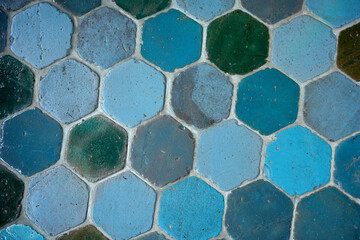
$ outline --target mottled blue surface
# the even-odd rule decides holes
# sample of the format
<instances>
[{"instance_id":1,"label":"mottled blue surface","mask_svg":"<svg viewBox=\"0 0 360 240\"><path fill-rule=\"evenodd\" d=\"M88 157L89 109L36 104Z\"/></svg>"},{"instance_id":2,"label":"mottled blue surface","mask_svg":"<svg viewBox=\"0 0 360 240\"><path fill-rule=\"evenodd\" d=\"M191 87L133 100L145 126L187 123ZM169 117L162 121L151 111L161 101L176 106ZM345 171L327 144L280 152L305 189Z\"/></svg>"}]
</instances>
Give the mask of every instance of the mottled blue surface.
<instances>
[{"instance_id":1,"label":"mottled blue surface","mask_svg":"<svg viewBox=\"0 0 360 240\"><path fill-rule=\"evenodd\" d=\"M21 225L12 225L0 231L0 240L44 240L46 239L30 227L25 225L19 224Z\"/></svg>"},{"instance_id":2,"label":"mottled blue surface","mask_svg":"<svg viewBox=\"0 0 360 240\"><path fill-rule=\"evenodd\" d=\"M190 177L166 188L162 193L160 203L158 219L158 223L161 228L172 237L176 239L200 239L198 240L206 239L217 236L221 229L222 219L224 204L223 196L203 181L195 177Z\"/></svg>"},{"instance_id":3,"label":"mottled blue surface","mask_svg":"<svg viewBox=\"0 0 360 240\"><path fill-rule=\"evenodd\" d=\"M7 32L7 18L4 12L0 10L0 52L3 51L4 48L6 44Z\"/></svg>"},{"instance_id":4,"label":"mottled blue surface","mask_svg":"<svg viewBox=\"0 0 360 240\"><path fill-rule=\"evenodd\" d=\"M337 28L356 19L360 17L360 0L306 0L306 6L309 11L323 19L324 21Z\"/></svg>"},{"instance_id":5,"label":"mottled blue surface","mask_svg":"<svg viewBox=\"0 0 360 240\"><path fill-rule=\"evenodd\" d=\"M335 72L309 84L305 87L304 118L305 122L315 130L329 139L335 141L352 133L360 130L360 126L359 122L360 116L360 86L356 84L346 77L338 72Z\"/></svg>"},{"instance_id":6,"label":"mottled blue surface","mask_svg":"<svg viewBox=\"0 0 360 240\"><path fill-rule=\"evenodd\" d=\"M254 129L259 131L261 134L268 135L292 123L296 120L298 111L298 104L300 91L299 87L296 83L276 69L265 69L250 76L240 81L238 88L236 106L236 114L239 119Z\"/></svg>"},{"instance_id":7,"label":"mottled blue surface","mask_svg":"<svg viewBox=\"0 0 360 240\"><path fill-rule=\"evenodd\" d=\"M71 20L68 15L58 10L58 9L47 3L39 3L15 15L12 20L11 27L11 35L10 48L13 53L36 68L39 69L46 67L57 60L66 56L69 52L73 27Z\"/></svg>"},{"instance_id":8,"label":"mottled blue surface","mask_svg":"<svg viewBox=\"0 0 360 240\"><path fill-rule=\"evenodd\" d=\"M138 240L167 240L167 238L163 235L156 232L154 232L143 236L139 238L136 239Z\"/></svg>"},{"instance_id":9,"label":"mottled blue surface","mask_svg":"<svg viewBox=\"0 0 360 240\"><path fill-rule=\"evenodd\" d=\"M1 0L0 3L0 7L4 8L6 10L17 10L23 7L27 4L31 2L33 0Z\"/></svg>"},{"instance_id":10,"label":"mottled blue surface","mask_svg":"<svg viewBox=\"0 0 360 240\"><path fill-rule=\"evenodd\" d=\"M297 213L295 222L294 239L350 239L359 239L360 235L360 206L356 203L344 195L335 188L330 187L320 191L301 200L297 207Z\"/></svg>"},{"instance_id":11,"label":"mottled blue surface","mask_svg":"<svg viewBox=\"0 0 360 240\"><path fill-rule=\"evenodd\" d=\"M279 132L275 135L276 139L267 146L266 145L266 150L264 166L264 173L265 177L291 195L300 195L306 192L311 191L316 188L327 183L330 177L330 170L331 148L326 142L306 128L300 126L296 126Z\"/></svg>"},{"instance_id":12,"label":"mottled blue surface","mask_svg":"<svg viewBox=\"0 0 360 240\"><path fill-rule=\"evenodd\" d=\"M55 2L68 11L77 16L83 15L84 14L101 5L101 0L59 0L55 0Z\"/></svg>"},{"instance_id":13,"label":"mottled blue surface","mask_svg":"<svg viewBox=\"0 0 360 240\"><path fill-rule=\"evenodd\" d=\"M225 224L230 235L235 239L253 239L272 240L276 239L287 240L290 236L290 232L293 208L292 201L280 191L269 183L261 180L249 184L241 188L232 191L228 197L227 206L227 211L225 219Z\"/></svg>"},{"instance_id":14,"label":"mottled blue surface","mask_svg":"<svg viewBox=\"0 0 360 240\"><path fill-rule=\"evenodd\" d=\"M85 18L79 23L78 31L76 49L80 57L93 64L99 66L104 69L111 67L116 63L129 57L134 53L135 46L136 26L132 20L113 9L107 7L103 7L85 16Z\"/></svg>"},{"instance_id":15,"label":"mottled blue surface","mask_svg":"<svg viewBox=\"0 0 360 240\"><path fill-rule=\"evenodd\" d=\"M153 117L163 108L165 91L165 77L158 71L140 60L136 60L132 59L112 69L105 77L102 97L103 99L102 106L105 112L120 122L124 123L127 127L133 127L142 121Z\"/></svg>"},{"instance_id":16,"label":"mottled blue surface","mask_svg":"<svg viewBox=\"0 0 360 240\"><path fill-rule=\"evenodd\" d=\"M334 174L335 182L343 189L355 197L360 198L360 134L351 137L345 140L337 146L335 154L335 169Z\"/></svg>"},{"instance_id":17,"label":"mottled blue surface","mask_svg":"<svg viewBox=\"0 0 360 240\"><path fill-rule=\"evenodd\" d=\"M84 222L86 217L89 194L88 187L82 180L69 170L60 165L50 170L40 173L30 180L28 187L28 194L26 198L26 214L33 222L47 233L51 235L55 235L74 227Z\"/></svg>"},{"instance_id":18,"label":"mottled blue surface","mask_svg":"<svg viewBox=\"0 0 360 240\"><path fill-rule=\"evenodd\" d=\"M56 121L44 114L38 109L26 111L17 116L6 121L2 125L2 137L0 141L0 157L7 163L18 171L18 172L27 176L32 175L47 168L57 162L59 158L62 139L62 127Z\"/></svg>"},{"instance_id":19,"label":"mottled blue surface","mask_svg":"<svg viewBox=\"0 0 360 240\"><path fill-rule=\"evenodd\" d=\"M177 5L186 12L194 16L198 19L208 21L213 18L230 9L231 9L234 4L234 0L210 0L212 1L206 0L176 0Z\"/></svg>"},{"instance_id":20,"label":"mottled blue surface","mask_svg":"<svg viewBox=\"0 0 360 240\"><path fill-rule=\"evenodd\" d=\"M234 119L224 122L217 126L208 129L201 133L198 142L195 165L197 171L208 179L212 181L224 191L229 190L239 185L245 180L250 180L256 177L259 173L259 167L261 158L260 154L262 146L262 141L260 137L248 129L244 126L239 126Z\"/></svg>"},{"instance_id":21,"label":"mottled blue surface","mask_svg":"<svg viewBox=\"0 0 360 240\"><path fill-rule=\"evenodd\" d=\"M283 70L287 74L301 82L304 82L328 70L333 62L336 49L336 38L330 27L306 15L295 18L290 23L282 25L274 30L274 34L272 44L272 60L273 64Z\"/></svg>"},{"instance_id":22,"label":"mottled blue surface","mask_svg":"<svg viewBox=\"0 0 360 240\"><path fill-rule=\"evenodd\" d=\"M143 26L142 40L141 53L143 57L152 63L158 66L165 71L174 71L174 69L183 67L195 61L200 57L202 37L202 28L198 23L176 10L172 9L146 21Z\"/></svg>"},{"instance_id":23,"label":"mottled blue surface","mask_svg":"<svg viewBox=\"0 0 360 240\"><path fill-rule=\"evenodd\" d=\"M149 230L152 226L156 195L155 191L136 176L130 172L125 172L98 185L96 189L92 217L95 223L115 240L126 239L136 236Z\"/></svg>"}]
</instances>

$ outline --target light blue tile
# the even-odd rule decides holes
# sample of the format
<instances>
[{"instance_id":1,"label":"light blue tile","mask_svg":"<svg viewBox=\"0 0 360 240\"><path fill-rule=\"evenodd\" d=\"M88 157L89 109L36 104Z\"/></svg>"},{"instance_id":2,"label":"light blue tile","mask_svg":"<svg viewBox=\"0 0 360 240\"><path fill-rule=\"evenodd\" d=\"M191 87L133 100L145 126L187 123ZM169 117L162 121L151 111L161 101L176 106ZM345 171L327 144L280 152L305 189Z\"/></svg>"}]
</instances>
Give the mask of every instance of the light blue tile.
<instances>
[{"instance_id":1,"label":"light blue tile","mask_svg":"<svg viewBox=\"0 0 360 240\"><path fill-rule=\"evenodd\" d=\"M21 225L12 225L0 231L0 240L45 240L45 238L35 231L35 230L28 226L20 224Z\"/></svg>"}]
</instances>

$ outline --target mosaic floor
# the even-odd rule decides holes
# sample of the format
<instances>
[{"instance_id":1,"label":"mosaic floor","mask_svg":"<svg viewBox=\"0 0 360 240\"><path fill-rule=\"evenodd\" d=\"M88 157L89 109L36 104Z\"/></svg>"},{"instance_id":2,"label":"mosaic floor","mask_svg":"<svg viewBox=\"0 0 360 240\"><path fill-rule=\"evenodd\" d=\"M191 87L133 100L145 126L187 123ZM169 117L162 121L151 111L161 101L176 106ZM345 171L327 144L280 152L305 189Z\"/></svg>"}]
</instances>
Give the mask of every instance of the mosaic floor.
<instances>
[{"instance_id":1,"label":"mosaic floor","mask_svg":"<svg viewBox=\"0 0 360 240\"><path fill-rule=\"evenodd\" d=\"M360 21L360 0L175 0L0 0L0 121L1 125L0 158L0 240L75 240L136 239L140 240L201 239L298 239L360 239L360 87Z\"/></svg>"}]
</instances>

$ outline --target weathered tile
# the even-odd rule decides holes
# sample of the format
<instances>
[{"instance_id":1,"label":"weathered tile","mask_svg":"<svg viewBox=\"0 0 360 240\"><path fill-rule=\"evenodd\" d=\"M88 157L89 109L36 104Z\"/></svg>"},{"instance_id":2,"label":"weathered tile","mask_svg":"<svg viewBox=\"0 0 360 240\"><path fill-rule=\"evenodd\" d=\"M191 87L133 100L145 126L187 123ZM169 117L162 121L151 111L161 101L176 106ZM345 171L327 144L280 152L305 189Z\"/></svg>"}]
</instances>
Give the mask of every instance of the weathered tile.
<instances>
[{"instance_id":1,"label":"weathered tile","mask_svg":"<svg viewBox=\"0 0 360 240\"><path fill-rule=\"evenodd\" d=\"M28 194L26 198L26 216L38 226L50 235L55 235L74 227L84 222L86 217L89 194L88 188L86 184L72 172L63 166L58 166L54 168L41 173L32 178L29 183L28 190Z\"/></svg>"},{"instance_id":2,"label":"weathered tile","mask_svg":"<svg viewBox=\"0 0 360 240\"><path fill-rule=\"evenodd\" d=\"M12 173L0 164L0 227L13 221L19 216L22 207L21 202L23 197L24 189L24 183ZM0 239L3 234L4 233L0 232Z\"/></svg>"},{"instance_id":3,"label":"weathered tile","mask_svg":"<svg viewBox=\"0 0 360 240\"><path fill-rule=\"evenodd\" d=\"M98 185L96 189L92 217L96 224L114 239L127 239L136 236L149 230L152 226L156 195L155 191L149 186L133 174L130 172L125 172Z\"/></svg>"},{"instance_id":4,"label":"weathered tile","mask_svg":"<svg viewBox=\"0 0 360 240\"><path fill-rule=\"evenodd\" d=\"M326 142L306 128L300 126L296 126L279 132L274 136L277 138L266 147L266 151L264 165L264 175L267 178L290 195L299 195L313 190L327 183L330 177L330 170L331 148Z\"/></svg>"},{"instance_id":5,"label":"weathered tile","mask_svg":"<svg viewBox=\"0 0 360 240\"><path fill-rule=\"evenodd\" d=\"M9 55L4 56L0 57L0 103L1 101L0 110L0 118L6 117L30 105L32 101L33 93L33 87L34 77L30 69L19 61Z\"/></svg>"},{"instance_id":6,"label":"weathered tile","mask_svg":"<svg viewBox=\"0 0 360 240\"><path fill-rule=\"evenodd\" d=\"M69 59L63 61L59 64L52 67L50 71L40 82L40 92L39 96L40 106L42 107L56 118L63 123L69 123L77 120L95 110L97 106L99 81L98 75L87 66L73 59Z\"/></svg>"},{"instance_id":7,"label":"weathered tile","mask_svg":"<svg viewBox=\"0 0 360 240\"><path fill-rule=\"evenodd\" d=\"M66 10L73 14L77 16L81 16L81 15L85 14L95 8L100 6L101 4L101 0L75 0L77 1L69 0L56 0L54 1Z\"/></svg>"},{"instance_id":8,"label":"weathered tile","mask_svg":"<svg viewBox=\"0 0 360 240\"><path fill-rule=\"evenodd\" d=\"M76 49L80 57L93 64L99 66L104 69L111 67L116 63L129 57L134 53L136 32L136 26L133 21L119 12L111 8L103 7L85 16L79 24L77 38Z\"/></svg>"},{"instance_id":9,"label":"weathered tile","mask_svg":"<svg viewBox=\"0 0 360 240\"><path fill-rule=\"evenodd\" d=\"M204 128L208 127L214 123L218 123L224 118L228 117L231 105L232 89L232 85L227 77L213 67L205 63L201 63L192 67L181 73L175 80L173 84L171 98L171 104L176 115L189 124L191 124L198 128Z\"/></svg>"},{"instance_id":10,"label":"weathered tile","mask_svg":"<svg viewBox=\"0 0 360 240\"><path fill-rule=\"evenodd\" d=\"M224 204L223 196L203 181L195 177L190 177L175 184L167 188L162 192L158 216L158 221L159 227L172 237L176 239L207 239L218 235L221 229Z\"/></svg>"},{"instance_id":11,"label":"weathered tile","mask_svg":"<svg viewBox=\"0 0 360 240\"><path fill-rule=\"evenodd\" d=\"M201 20L208 21L217 16L230 9L231 9L234 4L234 0L214 0L210 1L206 0L176 0L177 5L186 12L192 15L196 18Z\"/></svg>"},{"instance_id":12,"label":"weathered tile","mask_svg":"<svg viewBox=\"0 0 360 240\"><path fill-rule=\"evenodd\" d=\"M37 108L33 110L28 110L2 123L2 137L0 141L0 158L20 173L27 176L32 175L45 169L57 162L59 158L62 140L62 127L57 122L46 115Z\"/></svg>"},{"instance_id":13,"label":"weathered tile","mask_svg":"<svg viewBox=\"0 0 360 240\"><path fill-rule=\"evenodd\" d=\"M152 232L154 233L147 234L143 236L136 239L137 240L167 240L167 238L163 235L156 232Z\"/></svg>"},{"instance_id":14,"label":"weathered tile","mask_svg":"<svg viewBox=\"0 0 360 240\"><path fill-rule=\"evenodd\" d=\"M115 2L118 6L122 8L138 19L140 19L151 15L163 10L169 6L171 1L169 0L134 0L130 1L126 0L115 0Z\"/></svg>"},{"instance_id":15,"label":"weathered tile","mask_svg":"<svg viewBox=\"0 0 360 240\"><path fill-rule=\"evenodd\" d=\"M281 69L287 74L301 82L304 82L312 78L321 74L329 69L333 61L336 49L336 38L330 27L316 20L309 16L305 15L291 20L289 23L282 25L274 30L274 34L272 44L272 63Z\"/></svg>"},{"instance_id":16,"label":"weathered tile","mask_svg":"<svg viewBox=\"0 0 360 240\"><path fill-rule=\"evenodd\" d=\"M307 124L319 133L323 135L332 141L335 141L352 133L360 130L360 125L358 121L360 118L360 87L343 75L337 72L335 72L320 79L310 83L305 88L304 119Z\"/></svg>"},{"instance_id":17,"label":"weathered tile","mask_svg":"<svg viewBox=\"0 0 360 240\"><path fill-rule=\"evenodd\" d=\"M80 173L92 181L96 181L124 168L127 149L127 134L125 130L111 121L101 116L96 116L74 127L70 133L67 154L67 161Z\"/></svg>"},{"instance_id":18,"label":"weathered tile","mask_svg":"<svg viewBox=\"0 0 360 240\"><path fill-rule=\"evenodd\" d=\"M77 229L65 234L60 237L57 238L57 240L108 240L102 233L93 226L91 225L87 225L87 226Z\"/></svg>"},{"instance_id":19,"label":"weathered tile","mask_svg":"<svg viewBox=\"0 0 360 240\"><path fill-rule=\"evenodd\" d=\"M32 65L34 67L40 69L46 67L59 59L65 57L68 53L71 46L71 38L73 30L73 25L71 20L68 15L59 11L59 10L48 3L38 3L15 15L12 19L10 48L15 55Z\"/></svg>"},{"instance_id":20,"label":"weathered tile","mask_svg":"<svg viewBox=\"0 0 360 240\"><path fill-rule=\"evenodd\" d=\"M208 54L209 60L215 64L219 68L225 72L232 74L245 74L261 66L266 63L266 59L268 55L269 41L269 32L266 26L250 16L250 15L239 10L236 10L211 22L207 29L206 49Z\"/></svg>"},{"instance_id":21,"label":"weathered tile","mask_svg":"<svg viewBox=\"0 0 360 240\"><path fill-rule=\"evenodd\" d=\"M351 27L340 32L338 42L337 66L343 71L355 80L360 82L360 23L359 23Z\"/></svg>"},{"instance_id":22,"label":"weathered tile","mask_svg":"<svg viewBox=\"0 0 360 240\"><path fill-rule=\"evenodd\" d=\"M294 239L357 239L360 234L360 206L349 199L335 188L328 187L301 200L297 208L297 212L295 222Z\"/></svg>"},{"instance_id":23,"label":"weathered tile","mask_svg":"<svg viewBox=\"0 0 360 240\"><path fill-rule=\"evenodd\" d=\"M12 11L17 10L23 7L27 4L31 2L33 0L1 0L0 3L0 7L1 7L6 10L10 10Z\"/></svg>"},{"instance_id":24,"label":"weathered tile","mask_svg":"<svg viewBox=\"0 0 360 240\"><path fill-rule=\"evenodd\" d=\"M17 224L19 225L12 225L0 231L0 240L45 240L45 238L33 229L31 227L21 224Z\"/></svg>"},{"instance_id":25,"label":"weathered tile","mask_svg":"<svg viewBox=\"0 0 360 240\"><path fill-rule=\"evenodd\" d=\"M143 26L142 36L141 53L143 57L152 63L160 67L162 70L170 72L177 68L181 68L195 61L200 57L202 37L202 26L179 11L172 9L167 12L160 14L153 18L146 20Z\"/></svg>"},{"instance_id":26,"label":"weathered tile","mask_svg":"<svg viewBox=\"0 0 360 240\"><path fill-rule=\"evenodd\" d=\"M157 70L140 60L132 59L110 70L104 79L104 84L102 98L103 98L102 105L103 108L107 114L129 127L133 127L142 121L153 117L163 108L165 91L165 77Z\"/></svg>"},{"instance_id":27,"label":"weathered tile","mask_svg":"<svg viewBox=\"0 0 360 240\"><path fill-rule=\"evenodd\" d=\"M198 172L216 184L220 188L225 191L229 190L239 185L245 180L250 180L256 177L259 173L259 168L261 156L262 141L260 137L248 129L244 126L239 126L234 119L224 122L217 126L208 129L201 133L198 141L196 155L195 167Z\"/></svg>"},{"instance_id":28,"label":"weathered tile","mask_svg":"<svg viewBox=\"0 0 360 240\"><path fill-rule=\"evenodd\" d=\"M133 141L130 160L132 167L151 182L158 186L163 186L180 178L189 174L193 164L194 140L191 132L169 116L164 115L157 118L138 128Z\"/></svg>"},{"instance_id":29,"label":"weathered tile","mask_svg":"<svg viewBox=\"0 0 360 240\"><path fill-rule=\"evenodd\" d=\"M347 139L342 142L336 147L335 158L335 162L334 181L343 189L347 192L355 197L360 198L360 181L359 183L360 177L360 133Z\"/></svg>"},{"instance_id":30,"label":"weathered tile","mask_svg":"<svg viewBox=\"0 0 360 240\"><path fill-rule=\"evenodd\" d=\"M292 123L296 120L298 112L298 106L300 90L298 85L292 80L282 73L275 69L265 69L241 80L238 86L236 106L236 114L239 119L254 129L259 131L262 135L269 135Z\"/></svg>"},{"instance_id":31,"label":"weathered tile","mask_svg":"<svg viewBox=\"0 0 360 240\"><path fill-rule=\"evenodd\" d=\"M7 34L7 17L4 12L0 10L0 52L4 50L6 44Z\"/></svg>"},{"instance_id":32,"label":"weathered tile","mask_svg":"<svg viewBox=\"0 0 360 240\"><path fill-rule=\"evenodd\" d=\"M289 239L293 209L293 205L290 199L269 183L262 180L260 180L237 189L233 190L228 197L227 206L227 210L225 220L225 224L230 235L235 239L266 239L270 240L277 239Z\"/></svg>"}]
</instances>

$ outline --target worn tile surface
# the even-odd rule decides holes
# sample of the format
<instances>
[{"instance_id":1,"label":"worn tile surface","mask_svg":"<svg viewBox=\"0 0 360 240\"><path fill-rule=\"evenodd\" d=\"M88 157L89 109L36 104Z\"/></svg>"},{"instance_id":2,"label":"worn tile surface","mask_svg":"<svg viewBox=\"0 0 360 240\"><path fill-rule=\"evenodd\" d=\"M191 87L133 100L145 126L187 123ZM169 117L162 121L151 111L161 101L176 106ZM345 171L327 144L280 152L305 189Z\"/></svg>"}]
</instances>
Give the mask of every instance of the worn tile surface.
<instances>
[{"instance_id":1,"label":"worn tile surface","mask_svg":"<svg viewBox=\"0 0 360 240\"><path fill-rule=\"evenodd\" d=\"M57 240L108 240L102 233L93 226L91 225L87 225L89 226L86 226L76 230L74 230L61 236L62 237L57 238Z\"/></svg>"},{"instance_id":2,"label":"worn tile surface","mask_svg":"<svg viewBox=\"0 0 360 240\"><path fill-rule=\"evenodd\" d=\"M152 232L154 233L147 234L141 237L137 238L137 240L167 240L167 238L163 235L156 232Z\"/></svg>"},{"instance_id":3,"label":"worn tile surface","mask_svg":"<svg viewBox=\"0 0 360 240\"><path fill-rule=\"evenodd\" d=\"M33 229L31 227L21 224L17 224L19 225L12 225L8 227L1 230L0 231L0 240L45 240L45 238Z\"/></svg>"}]
</instances>

